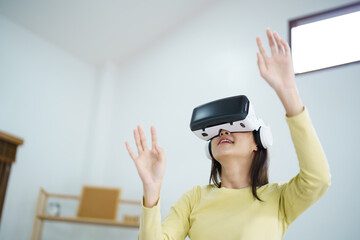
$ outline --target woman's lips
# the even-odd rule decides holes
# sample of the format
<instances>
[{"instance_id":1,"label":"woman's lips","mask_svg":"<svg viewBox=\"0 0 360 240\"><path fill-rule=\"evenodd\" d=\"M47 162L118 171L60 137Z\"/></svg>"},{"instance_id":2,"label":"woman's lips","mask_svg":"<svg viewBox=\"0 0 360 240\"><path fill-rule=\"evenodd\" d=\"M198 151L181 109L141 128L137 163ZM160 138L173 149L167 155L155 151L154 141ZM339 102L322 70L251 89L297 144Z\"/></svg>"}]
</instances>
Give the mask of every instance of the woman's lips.
<instances>
[{"instance_id":1,"label":"woman's lips","mask_svg":"<svg viewBox=\"0 0 360 240\"><path fill-rule=\"evenodd\" d=\"M218 145L223 144L233 144L234 142L228 138L224 137L220 138L220 139L218 143Z\"/></svg>"}]
</instances>

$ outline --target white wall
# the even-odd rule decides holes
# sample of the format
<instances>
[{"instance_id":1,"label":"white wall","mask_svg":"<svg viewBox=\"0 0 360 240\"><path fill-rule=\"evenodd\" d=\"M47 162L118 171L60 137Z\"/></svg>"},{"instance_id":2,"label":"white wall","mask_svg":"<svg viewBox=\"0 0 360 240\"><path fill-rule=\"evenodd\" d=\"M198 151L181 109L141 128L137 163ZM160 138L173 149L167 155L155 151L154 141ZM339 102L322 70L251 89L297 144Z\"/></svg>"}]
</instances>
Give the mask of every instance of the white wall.
<instances>
[{"instance_id":1,"label":"white wall","mask_svg":"<svg viewBox=\"0 0 360 240\"><path fill-rule=\"evenodd\" d=\"M281 104L274 92L259 75L256 63L256 47L255 38L259 35L265 42L265 28L270 27L287 38L287 24L290 19L349 3L354 1L323 0L319 1L302 0L278 1L219 1L171 33L136 58L116 68L115 63L106 63L101 71L96 75L99 80L94 94L95 78L92 70L32 35L1 19L1 29L7 29L10 36L1 35L0 40L6 42L0 46L6 54L1 56L1 84L6 79L16 79L1 85L0 107L9 112L7 120L0 118L0 126L15 134L24 137L27 145L22 147L12 172L0 234L0 239L24 239L29 237L35 205L37 188L42 185L50 190L77 193L82 183L93 183L105 185L120 186L123 190L123 196L130 199L142 199L142 186L135 167L125 149L124 142L129 139L133 147L132 129L142 123L149 137L149 125L156 125L158 132L159 144L164 147L168 161L161 195L162 201L161 211L164 218L171 205L188 189L195 185L207 185L210 171L210 163L203 154L203 143L190 132L189 125L192 110L195 106L218 98L240 94L247 94L253 102L258 115L273 128L274 145L271 149L270 182L286 181L296 175L299 169ZM343 67L297 76L297 83L303 102L307 106L329 162L332 176L332 185L327 194L295 221L286 234L284 239L355 239L360 233L355 221L360 212L358 192L352 190L357 188L355 180L359 165L355 149L360 128L353 122L360 116L359 103L359 63ZM138 231L88 226L68 227L57 224L47 224L44 239L136 239ZM74 123L67 116L58 120L57 115L67 115L69 110L78 117ZM83 129L68 140L66 135L72 128ZM74 159L80 159L73 168L64 168L64 161L69 164ZM25 213L26 219L19 221L21 214L15 210L19 205ZM68 102L60 101L63 93L70 89ZM13 95L23 91L25 104ZM20 116L26 116L28 121L15 125ZM16 200L18 196L24 196L25 191L29 200ZM26 175L31 167L35 168L35 175ZM37 105L33 111L23 104ZM23 52L32 62L20 58ZM21 71L10 71L14 67L21 66ZM24 80L29 76L36 86ZM4 105L5 99L15 111ZM84 142L80 149L74 146L80 142ZM51 121L42 120L45 114ZM60 122L65 122L63 129L59 127ZM29 86L23 90L18 87L23 85ZM78 112L78 108L84 108L85 112ZM54 160L51 164L46 161L50 158ZM36 118L29 113L37 112ZM42 52L41 57L35 52Z\"/></svg>"},{"instance_id":2,"label":"white wall","mask_svg":"<svg viewBox=\"0 0 360 240\"><path fill-rule=\"evenodd\" d=\"M24 145L18 148L18 153L16 161L13 165L10 176L1 224L0 239L11 240L30 239L36 204L39 188L42 187L51 192L59 193L78 194L88 167L87 156L89 141L89 129L91 125L96 79L95 70L72 56L17 25L0 16L0 114L0 129L25 139Z\"/></svg>"}]
</instances>

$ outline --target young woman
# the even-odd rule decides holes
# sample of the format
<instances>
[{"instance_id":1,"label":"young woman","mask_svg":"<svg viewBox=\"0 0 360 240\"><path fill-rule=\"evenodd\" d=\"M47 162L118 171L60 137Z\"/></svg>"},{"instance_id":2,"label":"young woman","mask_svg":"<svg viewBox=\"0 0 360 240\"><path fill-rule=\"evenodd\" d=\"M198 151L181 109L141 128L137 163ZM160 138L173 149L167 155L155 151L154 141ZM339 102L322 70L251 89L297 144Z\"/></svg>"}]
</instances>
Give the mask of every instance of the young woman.
<instances>
[{"instance_id":1,"label":"young woman","mask_svg":"<svg viewBox=\"0 0 360 240\"><path fill-rule=\"evenodd\" d=\"M261 151L266 156L266 149L260 149L251 132L243 133L233 133L223 129L217 138L213 139L211 147L214 158L212 174L217 180L216 171L220 173L221 184L211 184L204 186L196 186L184 193L181 197L171 208L166 218L161 223L160 204L160 191L165 170L166 160L163 149L158 146L155 128L151 126L152 145L149 149L143 130L140 126L134 130L134 134L138 155L134 154L127 141L126 147L135 164L143 184L143 203L139 239L143 240L178 239L185 239L188 235L192 240L231 239L239 239L254 240L265 239L269 240L282 238L290 224L303 212L318 200L329 189L331 177L327 160L312 124L307 110L302 103L295 82L290 49L285 40L280 38L277 33L267 29L266 31L271 51L271 57L266 52L259 37L256 39L259 50L257 54L258 64L261 75L274 90L280 99L286 111L286 119L296 151L299 160L300 172L287 183L267 183L267 163L263 159L261 168L265 171L256 178L252 177L251 168L257 154ZM231 142L220 144L220 139L225 136ZM219 165L216 170L214 164Z\"/></svg>"}]
</instances>

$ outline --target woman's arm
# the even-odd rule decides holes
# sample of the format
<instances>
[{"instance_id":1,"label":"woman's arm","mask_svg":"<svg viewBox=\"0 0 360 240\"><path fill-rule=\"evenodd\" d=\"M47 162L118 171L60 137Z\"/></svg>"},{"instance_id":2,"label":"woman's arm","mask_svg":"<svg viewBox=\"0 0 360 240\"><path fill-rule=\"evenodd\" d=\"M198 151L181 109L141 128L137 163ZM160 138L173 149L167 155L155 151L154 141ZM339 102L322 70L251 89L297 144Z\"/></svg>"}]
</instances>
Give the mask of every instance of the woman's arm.
<instances>
[{"instance_id":1,"label":"woman's arm","mask_svg":"<svg viewBox=\"0 0 360 240\"><path fill-rule=\"evenodd\" d=\"M129 154L136 166L139 175L143 183L143 187L142 212L140 222L139 240L153 240L176 239L185 239L189 229L189 217L193 204L194 194L195 188L188 191L172 206L165 220L161 224L160 201L160 191L165 171L166 159L163 149L158 146L156 132L154 127L151 128L152 149L149 148L147 142L143 129L139 125L138 128L134 130L134 137L138 152L138 156L133 152L128 142L125 143Z\"/></svg>"},{"instance_id":2,"label":"woman's arm","mask_svg":"<svg viewBox=\"0 0 360 240\"><path fill-rule=\"evenodd\" d=\"M287 43L276 34L267 29L267 34L272 55L271 57L268 56L259 38L257 38L257 42L260 52L258 54L258 64L261 75L275 91L280 99L286 111L286 118L299 162L300 172L287 183L281 186L281 193L279 205L279 216L283 221L285 229L303 212L318 200L327 190L330 185L330 181L331 177L326 157L312 124L307 110L303 105L296 87L293 69L290 49Z\"/></svg>"},{"instance_id":3,"label":"woman's arm","mask_svg":"<svg viewBox=\"0 0 360 240\"><path fill-rule=\"evenodd\" d=\"M187 191L180 197L176 203L172 205L165 219L161 223L161 219L160 208L161 202L160 198L158 202L153 208L142 207L142 212L140 224L140 228L139 235L138 239L141 240L145 239L150 240L160 240L181 239L185 239L188 234L190 227L190 215L193 208L198 198L199 192L199 186L196 186L191 189Z\"/></svg>"},{"instance_id":4,"label":"woman's arm","mask_svg":"<svg viewBox=\"0 0 360 240\"><path fill-rule=\"evenodd\" d=\"M324 195L331 183L331 177L327 160L308 113L307 109L305 107L304 110L298 115L286 118L290 131L292 140L295 148L299 163L300 172L287 183L280 187L281 192L279 204L280 216L284 224L284 230L303 212L322 197Z\"/></svg>"}]
</instances>

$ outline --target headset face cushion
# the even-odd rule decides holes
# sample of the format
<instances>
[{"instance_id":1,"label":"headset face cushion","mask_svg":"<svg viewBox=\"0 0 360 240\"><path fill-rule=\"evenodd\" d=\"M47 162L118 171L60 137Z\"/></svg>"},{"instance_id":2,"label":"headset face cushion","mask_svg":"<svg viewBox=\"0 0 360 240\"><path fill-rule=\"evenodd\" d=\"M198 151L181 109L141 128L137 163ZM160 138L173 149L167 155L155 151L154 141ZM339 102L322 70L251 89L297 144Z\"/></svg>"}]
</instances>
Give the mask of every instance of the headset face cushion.
<instances>
[{"instance_id":1,"label":"headset face cushion","mask_svg":"<svg viewBox=\"0 0 360 240\"><path fill-rule=\"evenodd\" d=\"M226 130L230 132L247 132L257 130L260 126L260 122L249 118L246 118L246 119L234 122L229 123L225 123L218 125L205 128L194 131L193 131L195 135L202 139L207 141L219 135L219 134L222 129Z\"/></svg>"}]
</instances>

